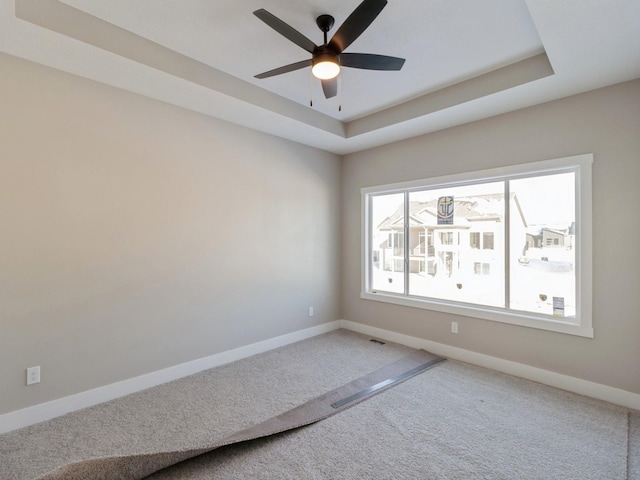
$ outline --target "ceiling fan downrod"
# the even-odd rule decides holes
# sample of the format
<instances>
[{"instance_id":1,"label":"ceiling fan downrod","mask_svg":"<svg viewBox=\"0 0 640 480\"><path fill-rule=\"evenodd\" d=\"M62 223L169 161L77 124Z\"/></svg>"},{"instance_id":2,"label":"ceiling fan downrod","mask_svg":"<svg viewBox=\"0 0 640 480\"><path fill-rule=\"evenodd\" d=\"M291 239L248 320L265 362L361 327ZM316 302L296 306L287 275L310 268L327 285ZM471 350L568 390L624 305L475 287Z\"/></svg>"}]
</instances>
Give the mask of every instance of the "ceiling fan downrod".
<instances>
[{"instance_id":1,"label":"ceiling fan downrod","mask_svg":"<svg viewBox=\"0 0 640 480\"><path fill-rule=\"evenodd\" d=\"M326 14L324 14L317 17L316 21L317 25L324 34L324 46L326 46L328 42L328 38L327 33L334 27L335 20L333 16Z\"/></svg>"}]
</instances>

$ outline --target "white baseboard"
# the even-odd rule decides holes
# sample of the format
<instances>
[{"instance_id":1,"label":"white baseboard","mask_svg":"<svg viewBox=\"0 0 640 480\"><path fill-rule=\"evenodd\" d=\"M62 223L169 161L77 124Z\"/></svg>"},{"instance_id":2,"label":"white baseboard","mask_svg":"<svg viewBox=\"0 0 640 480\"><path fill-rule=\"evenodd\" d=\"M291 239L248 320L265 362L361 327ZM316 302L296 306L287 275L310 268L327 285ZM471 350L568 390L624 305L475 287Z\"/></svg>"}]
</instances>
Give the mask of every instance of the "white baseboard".
<instances>
[{"instance_id":1,"label":"white baseboard","mask_svg":"<svg viewBox=\"0 0 640 480\"><path fill-rule=\"evenodd\" d=\"M130 394L257 354L338 329L342 328L416 348L421 348L438 355L491 369L558 388L609 402L629 408L640 410L640 395L612 387L486 355L346 320L337 320L328 323L298 331L168 368L48 402L5 414L0 415L0 434L54 418L61 415Z\"/></svg>"},{"instance_id":2,"label":"white baseboard","mask_svg":"<svg viewBox=\"0 0 640 480\"><path fill-rule=\"evenodd\" d=\"M441 356L480 366L536 382L605 401L632 409L640 410L640 395L635 393L542 369L523 364L486 355L439 343L378 328L346 320L341 320L340 324L342 328L416 348L420 348Z\"/></svg>"},{"instance_id":3,"label":"white baseboard","mask_svg":"<svg viewBox=\"0 0 640 480\"><path fill-rule=\"evenodd\" d=\"M164 369L76 394L5 414L0 415L0 434L21 428L57 417L67 413L98 404L206 370L299 341L313 337L342 327L341 322L337 320L280 336Z\"/></svg>"}]
</instances>

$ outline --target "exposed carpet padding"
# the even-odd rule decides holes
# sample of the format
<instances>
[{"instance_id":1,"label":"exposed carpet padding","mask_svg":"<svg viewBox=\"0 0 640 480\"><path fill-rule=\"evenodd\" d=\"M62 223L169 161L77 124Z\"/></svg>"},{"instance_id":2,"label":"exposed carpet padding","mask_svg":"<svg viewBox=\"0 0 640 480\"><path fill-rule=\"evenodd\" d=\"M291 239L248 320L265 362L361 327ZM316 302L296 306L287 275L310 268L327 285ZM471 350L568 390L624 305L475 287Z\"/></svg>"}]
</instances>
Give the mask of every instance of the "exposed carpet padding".
<instances>
[{"instance_id":1,"label":"exposed carpet padding","mask_svg":"<svg viewBox=\"0 0 640 480\"><path fill-rule=\"evenodd\" d=\"M165 468L224 446L270 436L317 422L339 413L371 396L393 387L417 374L423 372L445 359L423 350L419 350L393 363L308 401L296 407L248 428L203 445L192 445L186 449L171 451L162 451L136 455L113 456L89 459L64 465L38 478L38 480L96 480L125 479L138 480Z\"/></svg>"},{"instance_id":2,"label":"exposed carpet padding","mask_svg":"<svg viewBox=\"0 0 640 480\"><path fill-rule=\"evenodd\" d=\"M321 422L268 438L222 448L151 475L151 479L235 479L239 478L320 479L370 478L375 479L627 479L627 464L638 466L635 460L627 458L627 450L636 456L640 443L627 442L627 435L640 435L639 417L616 406L451 360ZM411 349L393 344L380 345L370 342L368 337L340 330L234 363L41 424L0 436L0 479L32 479L65 463L93 457L180 449L209 442L262 421L410 354Z\"/></svg>"},{"instance_id":3,"label":"exposed carpet padding","mask_svg":"<svg viewBox=\"0 0 640 480\"><path fill-rule=\"evenodd\" d=\"M340 330L277 349L73 413L0 436L0 479L33 479L64 464L90 458L184 449L210 442L260 422L390 363L410 353L414 349L394 344L379 345L356 333Z\"/></svg>"},{"instance_id":4,"label":"exposed carpet padding","mask_svg":"<svg viewBox=\"0 0 640 480\"><path fill-rule=\"evenodd\" d=\"M312 479L524 479L624 480L626 476L626 412L621 408L464 364L448 361L424 376L418 376L337 416L297 431L277 437L236 446L194 459L150 476L153 480L184 479L190 480L247 478Z\"/></svg>"}]
</instances>

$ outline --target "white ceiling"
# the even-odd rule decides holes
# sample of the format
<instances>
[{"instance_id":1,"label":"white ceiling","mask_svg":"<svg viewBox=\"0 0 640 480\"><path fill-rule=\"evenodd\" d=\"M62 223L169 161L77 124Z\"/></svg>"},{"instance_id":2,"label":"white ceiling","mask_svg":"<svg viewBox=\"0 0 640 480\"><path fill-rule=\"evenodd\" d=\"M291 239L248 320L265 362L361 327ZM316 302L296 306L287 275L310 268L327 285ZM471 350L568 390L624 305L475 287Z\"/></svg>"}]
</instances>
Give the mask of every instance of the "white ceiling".
<instances>
[{"instance_id":1,"label":"white ceiling","mask_svg":"<svg viewBox=\"0 0 640 480\"><path fill-rule=\"evenodd\" d=\"M309 68L262 80L253 78L258 73L308 58L309 54L271 29L251 13L264 8L321 45L322 35L314 19L325 12L334 16L337 22L329 37L361 1L327 0L0 0L0 51L245 126L333 152L345 154L640 77L640 0L587 0L573 1L543 0L391 0L376 20L346 51L380 54L407 58L400 72L379 72L345 68L340 75L340 95L327 101Z\"/></svg>"}]
</instances>

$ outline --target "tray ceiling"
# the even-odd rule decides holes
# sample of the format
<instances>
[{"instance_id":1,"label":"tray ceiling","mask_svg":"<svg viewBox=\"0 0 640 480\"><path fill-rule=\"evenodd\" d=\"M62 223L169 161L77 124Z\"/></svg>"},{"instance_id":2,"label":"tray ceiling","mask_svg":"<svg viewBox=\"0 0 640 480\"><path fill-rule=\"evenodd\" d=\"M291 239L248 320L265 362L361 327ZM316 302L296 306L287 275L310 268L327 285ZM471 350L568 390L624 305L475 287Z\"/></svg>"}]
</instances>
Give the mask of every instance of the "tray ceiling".
<instances>
[{"instance_id":1,"label":"tray ceiling","mask_svg":"<svg viewBox=\"0 0 640 480\"><path fill-rule=\"evenodd\" d=\"M552 0L427 0L419 2L391 0L376 20L346 51L405 57L407 62L399 73L343 69L338 96L327 101L309 68L258 81L254 74L308 58L309 54L268 27L251 13L263 7L320 45L323 35L315 24L315 17L326 12L337 18L333 33L360 1L226 0L185 0L179 1L131 0L0 0L0 51L245 126L333 152L345 154L640 77L640 2L629 0L559 2Z\"/></svg>"}]
</instances>

